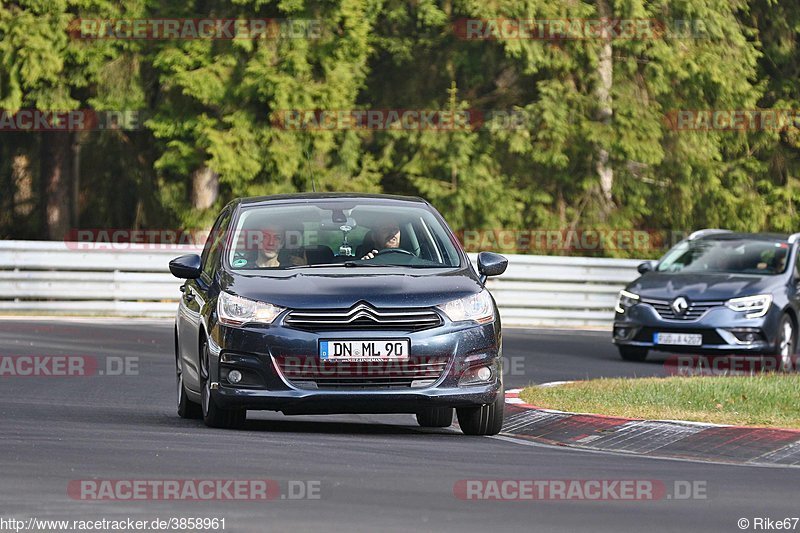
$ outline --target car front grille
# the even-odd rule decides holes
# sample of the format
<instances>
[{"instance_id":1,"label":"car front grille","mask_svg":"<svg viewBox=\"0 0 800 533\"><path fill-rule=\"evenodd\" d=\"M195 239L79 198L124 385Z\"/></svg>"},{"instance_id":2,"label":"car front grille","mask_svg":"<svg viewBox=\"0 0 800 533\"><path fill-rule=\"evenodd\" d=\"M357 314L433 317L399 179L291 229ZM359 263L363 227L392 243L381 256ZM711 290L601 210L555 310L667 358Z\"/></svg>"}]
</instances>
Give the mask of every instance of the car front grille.
<instances>
[{"instance_id":1,"label":"car front grille","mask_svg":"<svg viewBox=\"0 0 800 533\"><path fill-rule=\"evenodd\" d=\"M382 362L329 362L310 357L273 357L274 363L289 384L301 389L374 389L397 388L416 388L427 387L438 381L448 366L448 358L439 357L419 358Z\"/></svg>"},{"instance_id":2,"label":"car front grille","mask_svg":"<svg viewBox=\"0 0 800 533\"><path fill-rule=\"evenodd\" d=\"M679 315L675 313L671 306L672 301L642 298L641 303L650 305L654 308L661 318L670 320L687 321L693 321L699 319L709 310L723 305L724 301L705 301L689 302L689 306L683 314Z\"/></svg>"},{"instance_id":3,"label":"car front grille","mask_svg":"<svg viewBox=\"0 0 800 533\"><path fill-rule=\"evenodd\" d=\"M360 302L349 309L296 310L290 312L284 320L284 324L289 327L309 331L354 330L391 330L418 331L438 326L443 322L440 316L435 310L428 308L376 308L364 302Z\"/></svg>"}]
</instances>

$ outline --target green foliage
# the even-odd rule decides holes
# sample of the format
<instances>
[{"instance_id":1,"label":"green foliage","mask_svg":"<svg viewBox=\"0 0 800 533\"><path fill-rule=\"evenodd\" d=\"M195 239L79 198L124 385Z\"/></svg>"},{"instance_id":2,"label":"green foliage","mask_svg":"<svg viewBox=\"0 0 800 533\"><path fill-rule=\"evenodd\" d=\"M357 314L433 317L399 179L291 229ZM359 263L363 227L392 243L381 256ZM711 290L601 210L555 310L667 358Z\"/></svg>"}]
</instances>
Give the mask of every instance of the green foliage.
<instances>
[{"instance_id":1,"label":"green foliage","mask_svg":"<svg viewBox=\"0 0 800 533\"><path fill-rule=\"evenodd\" d=\"M796 231L798 224L800 134L797 126L778 131L675 131L665 117L680 110L800 109L799 3L786 0L499 0L488 4L471 0L337 0L214 0L180 3L157 0L18 0L0 2L0 108L13 112L21 108L139 110L148 116L145 130L82 133L80 225L87 226L207 225L221 205L236 196L312 190L381 192L421 195L433 202L456 229L689 229L711 225L751 231ZM309 38L286 36L225 40L165 40L75 39L68 34L69 23L80 17L100 19L140 18L271 18L322 21L322 32ZM454 29L460 19L596 19L611 18L661 21L669 31L648 38L612 39L611 119L602 120L600 101L602 39L517 39L463 40ZM288 129L277 126L287 111L405 109L474 113L486 118L470 127L438 130ZM49 133L4 136L0 184L13 190L9 157L22 153L35 160ZM204 211L192 208L192 174L205 166L220 176L217 203ZM597 168L601 150L607 153L614 177L611 203L602 196ZM3 235L29 235L41 226L32 218L23 229L17 219L0 219Z\"/></svg>"}]
</instances>

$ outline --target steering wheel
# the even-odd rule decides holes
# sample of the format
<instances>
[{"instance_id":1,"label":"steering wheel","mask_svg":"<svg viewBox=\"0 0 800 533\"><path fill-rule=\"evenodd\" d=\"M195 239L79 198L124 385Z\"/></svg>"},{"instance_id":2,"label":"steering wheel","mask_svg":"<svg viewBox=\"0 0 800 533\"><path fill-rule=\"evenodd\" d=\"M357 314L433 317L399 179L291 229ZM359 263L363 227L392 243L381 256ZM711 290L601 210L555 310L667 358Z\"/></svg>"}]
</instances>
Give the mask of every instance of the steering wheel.
<instances>
[{"instance_id":1,"label":"steering wheel","mask_svg":"<svg viewBox=\"0 0 800 533\"><path fill-rule=\"evenodd\" d=\"M413 256L415 257L413 253L412 253L407 250L400 248L385 248L378 251L377 255L380 255L390 253L400 253L408 255Z\"/></svg>"}]
</instances>

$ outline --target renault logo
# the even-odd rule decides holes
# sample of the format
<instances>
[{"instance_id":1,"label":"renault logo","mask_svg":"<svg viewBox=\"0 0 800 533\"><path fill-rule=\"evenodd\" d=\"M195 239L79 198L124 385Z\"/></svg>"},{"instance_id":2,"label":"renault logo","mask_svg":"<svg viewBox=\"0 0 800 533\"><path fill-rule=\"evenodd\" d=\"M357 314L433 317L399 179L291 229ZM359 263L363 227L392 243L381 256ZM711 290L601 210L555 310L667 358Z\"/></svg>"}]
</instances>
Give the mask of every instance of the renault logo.
<instances>
[{"instance_id":1,"label":"renault logo","mask_svg":"<svg viewBox=\"0 0 800 533\"><path fill-rule=\"evenodd\" d=\"M688 310L689 304L686 298L679 296L671 303L671 307L675 314L681 316Z\"/></svg>"}]
</instances>

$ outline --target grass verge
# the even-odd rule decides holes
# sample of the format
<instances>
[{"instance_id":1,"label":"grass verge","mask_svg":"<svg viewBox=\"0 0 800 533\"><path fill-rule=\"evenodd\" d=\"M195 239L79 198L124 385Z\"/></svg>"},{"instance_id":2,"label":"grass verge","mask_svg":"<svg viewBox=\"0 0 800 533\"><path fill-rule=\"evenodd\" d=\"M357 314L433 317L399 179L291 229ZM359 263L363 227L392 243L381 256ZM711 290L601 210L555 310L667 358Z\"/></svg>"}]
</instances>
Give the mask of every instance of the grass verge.
<instances>
[{"instance_id":1,"label":"grass verge","mask_svg":"<svg viewBox=\"0 0 800 533\"><path fill-rule=\"evenodd\" d=\"M705 376L628 379L598 379L545 388L529 387L523 390L520 396L525 402L539 407L579 413L591 413L643 419L670 419L745 426L761 426L800 429L800 375L782 374L763 374L752 376L709 377Z\"/></svg>"}]
</instances>

